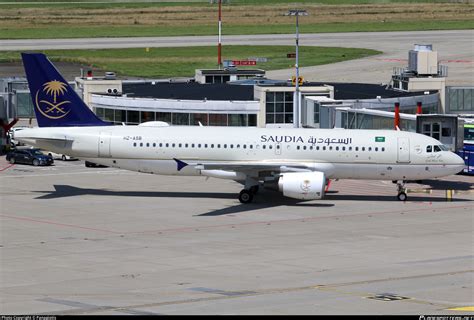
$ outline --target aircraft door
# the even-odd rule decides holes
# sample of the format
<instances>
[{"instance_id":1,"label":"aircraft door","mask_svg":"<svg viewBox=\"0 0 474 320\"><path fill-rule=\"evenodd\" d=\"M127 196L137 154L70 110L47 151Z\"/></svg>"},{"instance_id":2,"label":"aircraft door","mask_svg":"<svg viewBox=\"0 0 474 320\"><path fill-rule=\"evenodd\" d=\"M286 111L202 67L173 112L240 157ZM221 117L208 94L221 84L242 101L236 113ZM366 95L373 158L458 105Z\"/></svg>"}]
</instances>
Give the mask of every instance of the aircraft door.
<instances>
[{"instance_id":1,"label":"aircraft door","mask_svg":"<svg viewBox=\"0 0 474 320\"><path fill-rule=\"evenodd\" d=\"M277 155L281 155L282 149L281 145L282 144L278 143L274 145L275 149L275 154Z\"/></svg>"},{"instance_id":2,"label":"aircraft door","mask_svg":"<svg viewBox=\"0 0 474 320\"><path fill-rule=\"evenodd\" d=\"M409 139L407 138L398 138L398 143L397 158L397 162L406 163L410 162L410 154Z\"/></svg>"},{"instance_id":3,"label":"aircraft door","mask_svg":"<svg viewBox=\"0 0 474 320\"><path fill-rule=\"evenodd\" d=\"M102 132L100 133L99 142L99 147L98 145L99 151L99 157L111 157L111 132Z\"/></svg>"}]
</instances>

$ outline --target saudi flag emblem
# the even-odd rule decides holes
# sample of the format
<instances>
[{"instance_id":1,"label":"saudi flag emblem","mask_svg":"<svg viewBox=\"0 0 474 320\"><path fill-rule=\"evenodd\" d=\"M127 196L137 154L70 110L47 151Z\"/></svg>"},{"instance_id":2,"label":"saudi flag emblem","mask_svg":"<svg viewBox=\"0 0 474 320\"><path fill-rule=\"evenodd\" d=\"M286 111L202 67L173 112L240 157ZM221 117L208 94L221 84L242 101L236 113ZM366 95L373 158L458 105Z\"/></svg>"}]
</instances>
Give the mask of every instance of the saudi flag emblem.
<instances>
[{"instance_id":1,"label":"saudi flag emblem","mask_svg":"<svg viewBox=\"0 0 474 320\"><path fill-rule=\"evenodd\" d=\"M375 142L385 142L385 137L375 137Z\"/></svg>"}]
</instances>

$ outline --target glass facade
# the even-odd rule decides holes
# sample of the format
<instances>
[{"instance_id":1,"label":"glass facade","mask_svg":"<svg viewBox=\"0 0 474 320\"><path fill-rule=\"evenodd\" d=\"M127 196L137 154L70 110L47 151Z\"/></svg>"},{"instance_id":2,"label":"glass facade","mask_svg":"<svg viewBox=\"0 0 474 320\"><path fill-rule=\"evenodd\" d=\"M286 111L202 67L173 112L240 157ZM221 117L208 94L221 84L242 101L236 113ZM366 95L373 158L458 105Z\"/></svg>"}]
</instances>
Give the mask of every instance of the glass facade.
<instances>
[{"instance_id":1,"label":"glass facade","mask_svg":"<svg viewBox=\"0 0 474 320\"><path fill-rule=\"evenodd\" d=\"M16 101L15 101L17 112L17 117L22 118L35 118L34 108L33 105L30 94L29 92L17 92L16 95Z\"/></svg>"},{"instance_id":2,"label":"glass facade","mask_svg":"<svg viewBox=\"0 0 474 320\"><path fill-rule=\"evenodd\" d=\"M266 104L265 109L266 117L266 124L279 123L293 123L293 92L266 92Z\"/></svg>"},{"instance_id":3,"label":"glass facade","mask_svg":"<svg viewBox=\"0 0 474 320\"><path fill-rule=\"evenodd\" d=\"M181 113L159 112L124 110L101 108L94 108L94 111L98 117L105 121L113 122L116 124L122 124L122 122L132 125L150 121L163 121L175 125L199 125L199 121L204 126L257 126L257 114L226 114L192 113Z\"/></svg>"},{"instance_id":4,"label":"glass facade","mask_svg":"<svg viewBox=\"0 0 474 320\"><path fill-rule=\"evenodd\" d=\"M394 130L394 119L389 117L359 113L348 111L341 114L342 127L348 129L385 129ZM416 132L416 121L414 120L400 119L400 130L407 131Z\"/></svg>"},{"instance_id":5,"label":"glass facade","mask_svg":"<svg viewBox=\"0 0 474 320\"><path fill-rule=\"evenodd\" d=\"M470 112L468 113L474 112L474 88L458 87L448 87L446 98L448 107L450 112L457 112L461 113L466 112Z\"/></svg>"}]
</instances>

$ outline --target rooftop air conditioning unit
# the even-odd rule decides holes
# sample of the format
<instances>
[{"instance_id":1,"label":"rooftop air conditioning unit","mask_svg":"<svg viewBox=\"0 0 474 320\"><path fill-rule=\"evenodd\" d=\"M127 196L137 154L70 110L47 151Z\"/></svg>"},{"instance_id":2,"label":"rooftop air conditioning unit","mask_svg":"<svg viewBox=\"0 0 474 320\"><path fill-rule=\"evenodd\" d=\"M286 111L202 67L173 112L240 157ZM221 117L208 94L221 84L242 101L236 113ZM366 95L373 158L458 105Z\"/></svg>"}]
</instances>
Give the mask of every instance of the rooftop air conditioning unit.
<instances>
[{"instance_id":1,"label":"rooftop air conditioning unit","mask_svg":"<svg viewBox=\"0 0 474 320\"><path fill-rule=\"evenodd\" d=\"M438 71L438 53L432 50L432 45L420 45L416 44L414 50L409 50L408 65L409 71L414 72L419 75L437 75Z\"/></svg>"}]
</instances>

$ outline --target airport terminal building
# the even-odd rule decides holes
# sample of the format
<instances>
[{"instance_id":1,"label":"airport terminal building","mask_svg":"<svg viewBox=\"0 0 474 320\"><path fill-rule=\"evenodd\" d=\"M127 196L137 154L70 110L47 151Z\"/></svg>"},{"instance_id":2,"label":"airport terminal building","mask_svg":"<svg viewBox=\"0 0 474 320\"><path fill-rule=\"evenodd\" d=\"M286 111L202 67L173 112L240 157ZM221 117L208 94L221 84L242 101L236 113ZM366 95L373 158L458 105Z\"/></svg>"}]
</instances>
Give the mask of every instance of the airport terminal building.
<instances>
[{"instance_id":1,"label":"airport terminal building","mask_svg":"<svg viewBox=\"0 0 474 320\"><path fill-rule=\"evenodd\" d=\"M118 124L135 125L150 121L162 121L175 125L286 127L293 127L295 120L295 83L290 80L272 80L265 78L265 71L260 69L241 69L231 68L211 70L196 70L195 77L186 79L132 80L121 80L109 73L102 77L85 76L76 78L71 84L79 95L101 119ZM437 55L429 46L419 46L409 52L409 65L405 69L396 68L389 83L384 84L304 82L299 85L299 97L301 108L299 122L301 127L314 128L389 129L393 129L395 105L400 113L400 130L416 131L416 113L474 115L474 87L446 87L447 68L438 64ZM35 126L35 115L26 80L21 78L0 79L0 116L6 123L15 118L20 119L19 125Z\"/></svg>"}]
</instances>

